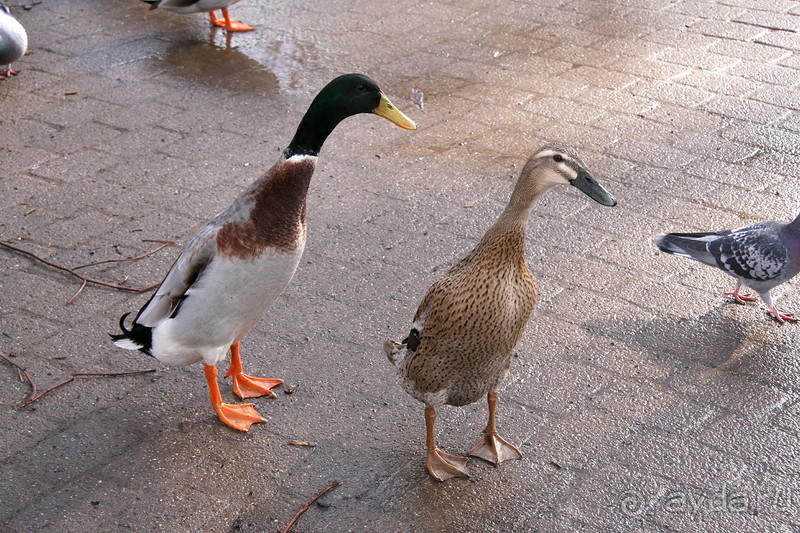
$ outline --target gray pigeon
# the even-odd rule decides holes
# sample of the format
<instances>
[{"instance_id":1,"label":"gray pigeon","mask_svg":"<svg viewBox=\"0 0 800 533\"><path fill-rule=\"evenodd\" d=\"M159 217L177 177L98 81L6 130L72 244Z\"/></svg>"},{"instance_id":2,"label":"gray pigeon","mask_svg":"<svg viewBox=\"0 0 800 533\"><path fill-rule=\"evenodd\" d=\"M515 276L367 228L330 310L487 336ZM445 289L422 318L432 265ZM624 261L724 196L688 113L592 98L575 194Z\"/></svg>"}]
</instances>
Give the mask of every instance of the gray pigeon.
<instances>
[{"instance_id":1,"label":"gray pigeon","mask_svg":"<svg viewBox=\"0 0 800 533\"><path fill-rule=\"evenodd\" d=\"M664 252L696 260L721 269L738 280L734 290L724 294L733 296L736 302L742 304L756 299L739 291L744 284L756 291L769 308L768 314L781 323L787 320L793 322L798 321L790 314L779 311L772 300L770 290L794 277L800 270L800 214L793 221L789 223L773 221L762 222L731 230L701 233L673 233L657 235L654 240L657 247Z\"/></svg>"},{"instance_id":2,"label":"gray pigeon","mask_svg":"<svg viewBox=\"0 0 800 533\"><path fill-rule=\"evenodd\" d=\"M0 65L7 65L6 70L0 69L0 79L9 76L18 74L11 67L11 63L21 58L25 53L27 49L27 35L25 29L15 18L10 15L9 9L5 3L0 0Z\"/></svg>"}]
</instances>

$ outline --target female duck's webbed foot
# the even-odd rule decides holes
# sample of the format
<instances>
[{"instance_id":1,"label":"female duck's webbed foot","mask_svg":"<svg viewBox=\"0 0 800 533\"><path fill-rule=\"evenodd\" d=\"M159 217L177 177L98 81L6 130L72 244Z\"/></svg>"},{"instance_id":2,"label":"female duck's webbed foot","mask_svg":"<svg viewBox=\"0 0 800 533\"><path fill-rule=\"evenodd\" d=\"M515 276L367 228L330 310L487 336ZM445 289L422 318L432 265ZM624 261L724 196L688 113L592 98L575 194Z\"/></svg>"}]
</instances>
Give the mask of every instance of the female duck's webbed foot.
<instances>
[{"instance_id":1,"label":"female duck's webbed foot","mask_svg":"<svg viewBox=\"0 0 800 533\"><path fill-rule=\"evenodd\" d=\"M426 463L427 469L432 476L439 481L443 481L455 477L468 477L469 475L466 467L467 459L463 457L456 456L448 454L442 451L436 446L434 428L436 416L435 408L430 407L426 407L425 411L426 427L426 438L427 454Z\"/></svg>"},{"instance_id":2,"label":"female duck's webbed foot","mask_svg":"<svg viewBox=\"0 0 800 533\"><path fill-rule=\"evenodd\" d=\"M271 390L284 382L280 379L262 378L253 377L243 373L240 352L240 343L236 341L231 347L231 364L225 376L232 377L232 388L235 394L243 399L259 397L265 395L272 398L276 397L275 393Z\"/></svg>"},{"instance_id":3,"label":"female duck's webbed foot","mask_svg":"<svg viewBox=\"0 0 800 533\"><path fill-rule=\"evenodd\" d=\"M470 451L470 455L483 459L494 464L499 464L506 460L517 459L521 459L522 455L518 448L511 444L495 433L496 434L485 434L476 446Z\"/></svg>"},{"instance_id":4,"label":"female duck's webbed foot","mask_svg":"<svg viewBox=\"0 0 800 533\"><path fill-rule=\"evenodd\" d=\"M217 380L217 370L215 366L209 365L204 365L204 369L209 388L210 396L212 405L220 420L231 428L241 431L248 431L252 424L267 421L254 409L253 404L247 404L233 405L223 403Z\"/></svg>"},{"instance_id":5,"label":"female duck's webbed foot","mask_svg":"<svg viewBox=\"0 0 800 533\"><path fill-rule=\"evenodd\" d=\"M455 477L470 477L466 466L467 462L467 458L448 454L435 447L433 450L429 450L427 454L427 468L430 474L437 480L442 481Z\"/></svg>"},{"instance_id":6,"label":"female duck's webbed foot","mask_svg":"<svg viewBox=\"0 0 800 533\"><path fill-rule=\"evenodd\" d=\"M470 455L478 457L494 464L499 464L506 460L517 459L521 459L522 455L518 448L508 442L498 435L496 428L495 417L495 412L498 394L494 392L490 392L487 396L488 407L489 411L489 419L486 427L483 431L484 435L477 445L470 451Z\"/></svg>"}]
</instances>

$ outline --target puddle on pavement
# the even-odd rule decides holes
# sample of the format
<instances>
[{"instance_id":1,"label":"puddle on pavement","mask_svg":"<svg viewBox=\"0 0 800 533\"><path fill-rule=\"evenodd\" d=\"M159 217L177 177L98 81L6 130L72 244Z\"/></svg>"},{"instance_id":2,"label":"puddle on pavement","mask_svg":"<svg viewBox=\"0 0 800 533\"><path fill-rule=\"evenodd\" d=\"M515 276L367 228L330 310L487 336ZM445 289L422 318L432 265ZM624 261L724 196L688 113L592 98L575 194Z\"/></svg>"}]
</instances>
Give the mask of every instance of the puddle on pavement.
<instances>
[{"instance_id":1,"label":"puddle on pavement","mask_svg":"<svg viewBox=\"0 0 800 533\"><path fill-rule=\"evenodd\" d=\"M188 79L211 87L263 95L270 95L278 93L281 87L276 75L260 63L227 43L222 47L212 42L193 40L177 40L170 43L161 58L166 64L176 67L175 73Z\"/></svg>"},{"instance_id":2,"label":"puddle on pavement","mask_svg":"<svg viewBox=\"0 0 800 533\"><path fill-rule=\"evenodd\" d=\"M327 56L314 41L302 40L296 40L287 35L276 35L265 31L258 34L248 35L248 40L242 42L239 48L243 53L274 74L279 81L282 91L289 92L300 91L304 92L318 84L317 77L325 64L332 65L337 63L334 59L326 60Z\"/></svg>"},{"instance_id":3,"label":"puddle on pavement","mask_svg":"<svg viewBox=\"0 0 800 533\"><path fill-rule=\"evenodd\" d=\"M271 95L283 92L306 91L309 85L318 84L316 78L323 63L320 51L314 43L309 41L295 41L285 35L278 36L268 32L240 34L230 34L212 28L205 38L199 35L177 35L161 36L168 42L166 47L158 56L165 64L175 68L174 73L196 82L213 87L264 95Z\"/></svg>"}]
</instances>

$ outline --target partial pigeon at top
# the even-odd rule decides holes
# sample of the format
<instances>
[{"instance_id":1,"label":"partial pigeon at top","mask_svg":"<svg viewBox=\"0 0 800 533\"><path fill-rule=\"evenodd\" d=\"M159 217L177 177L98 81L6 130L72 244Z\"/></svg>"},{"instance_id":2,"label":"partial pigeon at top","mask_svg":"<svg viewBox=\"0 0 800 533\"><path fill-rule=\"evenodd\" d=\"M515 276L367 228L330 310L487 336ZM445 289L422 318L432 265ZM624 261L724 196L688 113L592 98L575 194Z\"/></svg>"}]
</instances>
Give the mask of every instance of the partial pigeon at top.
<instances>
[{"instance_id":1,"label":"partial pigeon at top","mask_svg":"<svg viewBox=\"0 0 800 533\"><path fill-rule=\"evenodd\" d=\"M735 290L724 294L733 296L736 302L742 304L756 299L740 292L741 284L746 285L756 291L769 308L768 313L779 322L789 321L796 322L792 314L779 311L773 302L770 292L773 288L791 279L800 271L800 215L790 223L773 221L757 223L733 230L699 233L674 233L657 235L654 240L657 247L664 252L696 260L711 266L716 266L737 279Z\"/></svg>"},{"instance_id":2,"label":"partial pigeon at top","mask_svg":"<svg viewBox=\"0 0 800 533\"><path fill-rule=\"evenodd\" d=\"M0 65L8 65L5 70L0 69L0 79L9 76L18 74L11 67L11 63L20 59L25 53L27 49L27 35L23 26L11 15L8 7L4 2L0 1Z\"/></svg>"}]
</instances>

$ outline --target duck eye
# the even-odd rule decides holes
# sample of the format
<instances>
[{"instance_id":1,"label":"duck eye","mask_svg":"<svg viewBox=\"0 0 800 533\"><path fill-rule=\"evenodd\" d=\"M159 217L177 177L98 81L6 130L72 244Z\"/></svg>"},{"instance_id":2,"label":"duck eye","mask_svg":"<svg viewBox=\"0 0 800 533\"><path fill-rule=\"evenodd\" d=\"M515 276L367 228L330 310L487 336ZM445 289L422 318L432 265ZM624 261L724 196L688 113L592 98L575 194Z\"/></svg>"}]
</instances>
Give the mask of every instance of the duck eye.
<instances>
[{"instance_id":1,"label":"duck eye","mask_svg":"<svg viewBox=\"0 0 800 533\"><path fill-rule=\"evenodd\" d=\"M363 92L367 90L366 89L365 85L360 85L355 89L359 92Z\"/></svg>"},{"instance_id":2,"label":"duck eye","mask_svg":"<svg viewBox=\"0 0 800 533\"><path fill-rule=\"evenodd\" d=\"M559 154L555 154L554 156L553 154L553 160L556 162L563 162L564 160L563 156Z\"/></svg>"}]
</instances>

